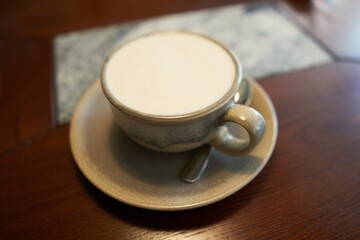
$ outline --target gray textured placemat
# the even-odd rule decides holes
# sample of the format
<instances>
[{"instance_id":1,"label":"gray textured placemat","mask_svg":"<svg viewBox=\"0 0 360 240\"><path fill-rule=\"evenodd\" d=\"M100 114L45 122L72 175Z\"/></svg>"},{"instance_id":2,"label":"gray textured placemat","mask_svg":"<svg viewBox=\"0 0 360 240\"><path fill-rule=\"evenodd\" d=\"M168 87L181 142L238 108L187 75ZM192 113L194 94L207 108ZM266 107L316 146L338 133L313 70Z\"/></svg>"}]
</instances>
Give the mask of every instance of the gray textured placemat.
<instances>
[{"instance_id":1,"label":"gray textured placemat","mask_svg":"<svg viewBox=\"0 0 360 240\"><path fill-rule=\"evenodd\" d=\"M124 40L154 31L172 29L180 29L193 31L209 35L222 42L233 50L238 56L242 64L245 73L256 78L262 77L272 74L287 72L325 63L332 61L330 56L313 41L297 28L275 9L269 5L259 4L261 5L236 5L166 16L143 21L68 33L56 36L54 43L56 75L55 73L58 110L58 122L62 124L68 122L78 100L89 85L97 79L103 62L108 53L116 46Z\"/></svg>"}]
</instances>

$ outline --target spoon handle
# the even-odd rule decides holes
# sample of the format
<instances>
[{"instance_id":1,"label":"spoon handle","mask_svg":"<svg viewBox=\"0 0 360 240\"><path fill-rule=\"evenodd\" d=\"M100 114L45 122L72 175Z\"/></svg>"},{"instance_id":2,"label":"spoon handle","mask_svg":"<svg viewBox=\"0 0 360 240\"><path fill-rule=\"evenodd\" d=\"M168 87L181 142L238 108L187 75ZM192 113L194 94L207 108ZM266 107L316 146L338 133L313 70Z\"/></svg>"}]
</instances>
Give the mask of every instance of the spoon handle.
<instances>
[{"instance_id":1,"label":"spoon handle","mask_svg":"<svg viewBox=\"0 0 360 240\"><path fill-rule=\"evenodd\" d=\"M194 156L186 165L183 169L180 175L180 178L184 181L189 183L193 183L199 180L202 174L206 168L210 158L210 152L212 147L210 145L206 144L200 148L199 149Z\"/></svg>"},{"instance_id":2,"label":"spoon handle","mask_svg":"<svg viewBox=\"0 0 360 240\"><path fill-rule=\"evenodd\" d=\"M202 174L206 168L208 164L210 157L210 152L212 148L210 145L206 144L197 150L197 152L194 156L185 166L182 170L180 177L183 181L190 183L194 183L200 179ZM237 103L249 106L251 104L253 97L253 88L252 79L246 76L245 75L241 82L241 85L239 89L239 94L240 98L236 101Z\"/></svg>"}]
</instances>

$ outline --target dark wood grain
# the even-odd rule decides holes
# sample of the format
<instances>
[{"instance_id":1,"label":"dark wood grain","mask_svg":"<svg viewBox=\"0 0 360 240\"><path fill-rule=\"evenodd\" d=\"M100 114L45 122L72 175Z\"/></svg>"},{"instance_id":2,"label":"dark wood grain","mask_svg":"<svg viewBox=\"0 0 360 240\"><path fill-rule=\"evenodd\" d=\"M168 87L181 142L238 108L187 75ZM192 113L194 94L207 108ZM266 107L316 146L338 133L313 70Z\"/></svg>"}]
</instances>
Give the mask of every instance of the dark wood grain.
<instances>
[{"instance_id":1,"label":"dark wood grain","mask_svg":"<svg viewBox=\"0 0 360 240\"><path fill-rule=\"evenodd\" d=\"M73 160L68 140L68 125L54 129L34 140L31 144L24 146L0 159L0 183L1 195L0 202L2 239L110 239L121 236L122 239L203 239L207 238L250 239L355 239L360 237L360 230L358 226L360 218L360 160L360 70L358 65L336 63L317 68L265 79L260 82L265 88L273 100L279 117L279 139L272 159L258 177L247 186L232 196L220 202L203 208L180 212L158 212L139 209L118 202L105 195L88 182L78 170Z\"/></svg>"},{"instance_id":2,"label":"dark wood grain","mask_svg":"<svg viewBox=\"0 0 360 240\"><path fill-rule=\"evenodd\" d=\"M0 95L0 110L1 114L0 123L0 153L15 144L25 140L42 130L51 127L51 120L52 110L51 91L52 69L52 39L31 39L3 38L0 42L1 50L1 59L0 78L1 82Z\"/></svg>"},{"instance_id":3,"label":"dark wood grain","mask_svg":"<svg viewBox=\"0 0 360 240\"><path fill-rule=\"evenodd\" d=\"M306 1L300 0L286 0L284 4L280 4L289 14L317 39L324 45L324 47L334 54L339 59L346 61L355 61L360 62L360 1L346 1L336 0L332 1L324 0L311 0Z\"/></svg>"},{"instance_id":4,"label":"dark wood grain","mask_svg":"<svg viewBox=\"0 0 360 240\"><path fill-rule=\"evenodd\" d=\"M253 2L250 0L211 0L181 1L166 1L168 0L154 1L135 0L129 1L97 0L92 1L82 0L48 1L44 0L30 1L20 0L22 1L4 1L0 2L0 33L18 36L51 36L58 33L74 30L133 20L144 19L155 16L198 9L206 7L214 7L222 5L243 2Z\"/></svg>"}]
</instances>

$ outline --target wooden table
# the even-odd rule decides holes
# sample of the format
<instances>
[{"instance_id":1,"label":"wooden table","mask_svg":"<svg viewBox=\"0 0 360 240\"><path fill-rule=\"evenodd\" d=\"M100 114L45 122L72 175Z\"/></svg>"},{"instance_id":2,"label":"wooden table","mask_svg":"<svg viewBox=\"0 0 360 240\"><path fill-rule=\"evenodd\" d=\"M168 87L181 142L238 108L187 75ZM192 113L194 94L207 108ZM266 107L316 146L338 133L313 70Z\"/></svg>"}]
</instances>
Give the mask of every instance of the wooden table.
<instances>
[{"instance_id":1,"label":"wooden table","mask_svg":"<svg viewBox=\"0 0 360 240\"><path fill-rule=\"evenodd\" d=\"M57 126L55 119L57 111L54 102L52 37L61 32L103 25L170 13L215 6L237 2L232 0L220 1L147 1L143 0L121 1L106 0L87 2L83 0L47 1L43 0L23 1L4 1L0 3L0 229L0 239L264 239L360 239L360 46L359 35L360 23L355 16L360 16L360 4L355 1L274 1L273 3L324 47L334 57L334 63L301 71L269 77L260 81L272 99L277 110L279 121L279 137L275 151L268 165L249 185L227 199L203 208L178 212L159 212L140 209L115 201L98 190L84 178L75 165L69 144L69 125ZM325 2L333 4L330 8Z\"/></svg>"}]
</instances>

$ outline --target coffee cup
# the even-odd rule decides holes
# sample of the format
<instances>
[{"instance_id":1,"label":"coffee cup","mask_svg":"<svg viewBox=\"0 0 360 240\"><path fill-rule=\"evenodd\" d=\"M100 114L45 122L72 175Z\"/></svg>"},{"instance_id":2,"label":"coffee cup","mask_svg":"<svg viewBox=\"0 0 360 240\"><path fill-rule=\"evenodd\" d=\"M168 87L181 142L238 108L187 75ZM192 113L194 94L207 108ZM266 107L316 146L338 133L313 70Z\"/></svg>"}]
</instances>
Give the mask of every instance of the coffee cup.
<instances>
[{"instance_id":1,"label":"coffee cup","mask_svg":"<svg viewBox=\"0 0 360 240\"><path fill-rule=\"evenodd\" d=\"M223 45L212 38L196 33L181 31L164 31L146 35L127 41L114 50L108 57L103 65L100 78L103 91L111 106L115 119L124 132L137 143L149 149L165 152L181 152L197 148L208 143L226 154L238 155L253 148L263 137L266 125L263 116L253 108L243 105L236 104L242 77L242 69L240 63L234 53ZM233 122L245 128L250 137L246 138L232 137L224 123Z\"/></svg>"}]
</instances>

